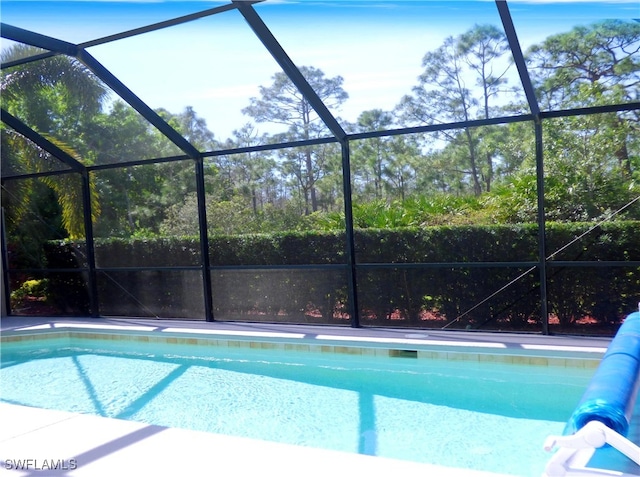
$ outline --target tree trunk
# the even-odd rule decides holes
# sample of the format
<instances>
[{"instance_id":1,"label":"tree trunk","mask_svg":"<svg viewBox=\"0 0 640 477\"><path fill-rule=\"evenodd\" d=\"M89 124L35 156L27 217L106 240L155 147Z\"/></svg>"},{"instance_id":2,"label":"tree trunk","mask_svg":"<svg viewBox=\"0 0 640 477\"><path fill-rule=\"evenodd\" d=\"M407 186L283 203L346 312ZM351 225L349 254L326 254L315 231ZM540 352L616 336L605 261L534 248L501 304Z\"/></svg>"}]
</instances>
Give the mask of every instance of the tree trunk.
<instances>
[{"instance_id":1,"label":"tree trunk","mask_svg":"<svg viewBox=\"0 0 640 477\"><path fill-rule=\"evenodd\" d=\"M485 180L486 186L486 192L491 192L491 188L493 172L493 168L492 157L490 152L487 152L486 157L487 168L486 181Z\"/></svg>"},{"instance_id":2,"label":"tree trunk","mask_svg":"<svg viewBox=\"0 0 640 477\"><path fill-rule=\"evenodd\" d=\"M476 158L476 154L475 147L473 143L473 138L471 132L469 128L465 128L465 133L467 138L469 150L470 157L470 161L473 183L474 189L474 193L476 196L480 196L482 192L482 187L480 182L479 175Z\"/></svg>"},{"instance_id":3,"label":"tree trunk","mask_svg":"<svg viewBox=\"0 0 640 477\"><path fill-rule=\"evenodd\" d=\"M258 211L257 204L257 194L256 187L254 186L251 187L251 192L252 204L254 215L257 215L257 209Z\"/></svg>"},{"instance_id":4,"label":"tree trunk","mask_svg":"<svg viewBox=\"0 0 640 477\"><path fill-rule=\"evenodd\" d=\"M313 166L311 155L311 152L308 148L305 152L305 158L306 170L308 189L310 193L311 207L312 212L316 212L318 210L315 184Z\"/></svg>"}]
</instances>

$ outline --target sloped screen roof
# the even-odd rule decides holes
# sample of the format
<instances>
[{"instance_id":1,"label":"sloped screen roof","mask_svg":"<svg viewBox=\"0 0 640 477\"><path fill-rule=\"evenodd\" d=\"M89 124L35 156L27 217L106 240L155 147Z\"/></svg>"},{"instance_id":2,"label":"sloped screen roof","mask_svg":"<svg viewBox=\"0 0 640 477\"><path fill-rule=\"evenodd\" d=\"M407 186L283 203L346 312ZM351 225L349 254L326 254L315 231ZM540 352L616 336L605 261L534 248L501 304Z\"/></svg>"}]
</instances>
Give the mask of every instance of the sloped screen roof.
<instances>
[{"instance_id":1,"label":"sloped screen roof","mask_svg":"<svg viewBox=\"0 0 640 477\"><path fill-rule=\"evenodd\" d=\"M202 119L218 141L214 149L223 148L224 140L254 119L246 109L277 73L286 72L303 94L313 100L314 92L299 71L308 75L311 68L328 78L340 78L348 99L315 104L323 137L355 132L353 126L362 112L377 109L391 112L414 90L439 78L420 79L428 53L437 53L448 39L461 36L479 26L507 35L509 43L482 66L502 83L491 98L493 107L463 120L494 119L515 115L554 109L553 100L544 93L544 75L550 71L527 69L523 54L535 56L535 46L551 36L608 19L630 23L640 15L636 2L584 2L378 1L361 0L352 2L175 2L157 3L112 2L3 1L3 52L20 42L36 47L29 55L23 49L4 61L3 70L10 73L12 66L47 56L46 52L74 55L111 87L105 108L122 98L169 137L163 156L196 153L163 126L152 113L160 108L175 113L190 107ZM443 109L423 117L398 118L388 129L460 123L460 118ZM630 88L627 95L583 102L579 107L631 103L638 100ZM259 131L270 135L286 132L287 126L273 121L258 124ZM526 96L532 79L539 88L537 96ZM520 107L507 112L499 106L518 103ZM36 125L14 113L15 118L37 129ZM131 158L117 157L105 161L127 162ZM470 73L467 89L477 88ZM631 88L632 79L621 87ZM473 74L473 64L464 66ZM152 158L136 156L136 160Z\"/></svg>"}]
</instances>

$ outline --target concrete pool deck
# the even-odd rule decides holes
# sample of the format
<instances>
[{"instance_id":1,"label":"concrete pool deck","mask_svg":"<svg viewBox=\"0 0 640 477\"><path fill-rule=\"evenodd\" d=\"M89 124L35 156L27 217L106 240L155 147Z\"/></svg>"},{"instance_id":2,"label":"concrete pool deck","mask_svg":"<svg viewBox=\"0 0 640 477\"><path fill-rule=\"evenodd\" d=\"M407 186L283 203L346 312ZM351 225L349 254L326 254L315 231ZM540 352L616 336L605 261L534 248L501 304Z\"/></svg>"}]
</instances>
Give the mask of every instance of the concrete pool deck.
<instances>
[{"instance_id":1,"label":"concrete pool deck","mask_svg":"<svg viewBox=\"0 0 640 477\"><path fill-rule=\"evenodd\" d=\"M267 475L289 476L312 475L346 475L346 471L353 471L370 476L412 475L452 477L497 477L497 474L447 468L411 462L255 440L251 439L149 425L143 423L5 404L0 403L0 466L0 475L25 477L56 476L96 477L120 475L125 476L192 476L223 475L244 476ZM57 464L66 466L68 470L48 471L37 470ZM31 470L18 470L19 460L25 465L30 458Z\"/></svg>"},{"instance_id":2,"label":"concrete pool deck","mask_svg":"<svg viewBox=\"0 0 640 477\"><path fill-rule=\"evenodd\" d=\"M418 463L192 431L148 425L143 423L0 403L0 475L17 476L84 476L121 475L125 476L178 475L253 475L265 473L283 475L345 475L345 469L366 475L381 476L409 474L445 477L463 476L476 477L498 477L499 474L435 466ZM255 323L238 323L102 318L96 319L7 317L2 319L0 328L3 336L15 334L25 329L34 329L39 331L94 327L98 330L182 331L210 336L273 337L284 339L319 340L382 346L422 346L451 348L473 346L486 346L488 351L505 350L511 353L562 350L588 356L600 356L610 343L610 338L588 337L569 337L428 330L361 328ZM37 470L56 465L64 467L56 471Z\"/></svg>"}]
</instances>

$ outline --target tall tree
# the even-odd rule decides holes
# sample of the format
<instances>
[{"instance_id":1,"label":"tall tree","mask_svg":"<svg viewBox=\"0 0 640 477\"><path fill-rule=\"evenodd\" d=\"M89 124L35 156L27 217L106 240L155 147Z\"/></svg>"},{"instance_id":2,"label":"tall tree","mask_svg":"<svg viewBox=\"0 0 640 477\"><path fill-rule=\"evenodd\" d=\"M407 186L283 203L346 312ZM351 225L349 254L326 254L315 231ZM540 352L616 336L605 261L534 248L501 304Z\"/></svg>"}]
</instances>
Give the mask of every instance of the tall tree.
<instances>
[{"instance_id":1,"label":"tall tree","mask_svg":"<svg viewBox=\"0 0 640 477\"><path fill-rule=\"evenodd\" d=\"M388 162L384 170L384 174L386 179L385 183L388 196L400 200L404 202L412 192L416 191L417 168L422 159L417 143L410 137L397 136L390 139L389 145L391 154Z\"/></svg>"},{"instance_id":2,"label":"tall tree","mask_svg":"<svg viewBox=\"0 0 640 477\"><path fill-rule=\"evenodd\" d=\"M568 32L550 36L541 43L533 46L527 52L526 59L543 106L550 109L588 106L594 104L594 100L607 100L609 104L636 100L640 99L640 24L636 22L628 22L617 20L606 20L589 26L578 26Z\"/></svg>"},{"instance_id":3,"label":"tall tree","mask_svg":"<svg viewBox=\"0 0 640 477\"><path fill-rule=\"evenodd\" d=\"M280 72L273 75L273 82L269 87L260 86L260 98L254 97L250 99L250 105L243 109L243 113L249 115L259 122L269 122L282 124L288 126L288 137L294 140L307 140L327 133L327 129L321 124L320 119L305 96L301 93L285 73ZM333 78L327 78L322 70L309 66L303 66L299 70L316 93L329 109L337 108L349 97L342 87L343 79L340 75ZM319 170L318 164L314 163L314 150L308 147L299 151L302 156L302 168L297 168L298 154L291 162L291 171L300 171L299 179L306 201L311 206L306 209L307 213L318 210L318 202L315 183L318 177Z\"/></svg>"},{"instance_id":4,"label":"tall tree","mask_svg":"<svg viewBox=\"0 0 640 477\"><path fill-rule=\"evenodd\" d=\"M4 108L69 154L81 162L90 163L93 157L83 140L93 118L100 110L107 95L106 86L80 62L64 55L57 56L21 65L2 71L0 83ZM61 168L58 162L44 151L13 131L2 128L2 167L17 172L44 172ZM38 180L52 190L59 204L60 221L69 237L76 238L84 236L84 227L81 196L81 184L77 177L68 174L57 177L43 177ZM10 231L19 226L24 213L33 205L37 210L37 200L50 200L50 195L45 189L31 187L27 181L16 187L8 186L3 188L3 203L16 205L7 209L7 220ZM39 49L23 45L15 45L2 52L2 63L40 53ZM94 215L98 214L99 206L95 193L92 197ZM50 230L55 230L57 226L53 224ZM51 236L42 238L61 238Z\"/></svg>"},{"instance_id":5,"label":"tall tree","mask_svg":"<svg viewBox=\"0 0 640 477\"><path fill-rule=\"evenodd\" d=\"M241 196L246 202L248 207L256 217L267 203L273 204L278 199L275 195L275 161L268 152L261 151L257 152L247 152L215 157L214 162L219 171L218 190L223 191L223 195L218 195L224 200L228 200L232 196ZM226 149L247 148L269 142L266 134L260 134L254 125L248 123L239 129L233 131L233 138L228 139L222 146Z\"/></svg>"},{"instance_id":6,"label":"tall tree","mask_svg":"<svg viewBox=\"0 0 640 477\"><path fill-rule=\"evenodd\" d=\"M377 137L358 141L353 150L352 159L354 181L357 189L362 189L363 198L382 199L385 191L384 180L384 173L391 156L390 137ZM357 121L357 131L378 131L390 128L394 121L393 113L377 109L362 112Z\"/></svg>"},{"instance_id":7,"label":"tall tree","mask_svg":"<svg viewBox=\"0 0 640 477\"><path fill-rule=\"evenodd\" d=\"M98 185L102 200L104 213L95 228L98 236L129 236L133 234L157 234L170 205L183 202L185 197L196 190L194 163L189 159L154 164L148 164L131 167L105 170L98 173ZM91 146L96 152L97 162L110 163L182 155L180 150L134 109L121 101L117 101L112 104L108 113L102 113L96 117L90 136ZM215 146L213 134L207 129L205 121L197 115L193 108L187 107L183 112L175 114L161 108L156 111L166 122L201 150L212 150ZM214 169L209 168L204 172L208 175L217 173Z\"/></svg>"},{"instance_id":8,"label":"tall tree","mask_svg":"<svg viewBox=\"0 0 640 477\"><path fill-rule=\"evenodd\" d=\"M503 33L494 26L486 25L481 25L460 36L459 41L460 52L466 63L476 76L476 87L482 91L482 101L481 105L483 116L487 120L491 115L490 101L502 92L506 92L507 80L505 76L509 68L502 65L498 67L498 61L510 51L508 43ZM494 176L493 154L486 148L485 156L485 166L483 176L486 191L490 191Z\"/></svg>"},{"instance_id":9,"label":"tall tree","mask_svg":"<svg viewBox=\"0 0 640 477\"><path fill-rule=\"evenodd\" d=\"M185 139L198 149L202 151L208 151L213 149L216 144L213 132L208 129L205 119L200 117L192 106L186 106L184 110L180 113L176 114L171 113L163 108L157 111L161 117L182 134Z\"/></svg>"},{"instance_id":10,"label":"tall tree","mask_svg":"<svg viewBox=\"0 0 640 477\"><path fill-rule=\"evenodd\" d=\"M327 172L325 160L328 157L323 153L323 149L319 147L304 146L289 148L278 151L278 155L281 160L278 165L280 172L284 178L288 178L288 183L292 192L292 196L299 207L301 214L306 215L318 211L319 205L317 186L318 181L322 179Z\"/></svg>"},{"instance_id":11,"label":"tall tree","mask_svg":"<svg viewBox=\"0 0 640 477\"><path fill-rule=\"evenodd\" d=\"M424 71L419 77L419 84L412 89L412 94L404 97L398 107L404 122L415 124L432 124L467 121L490 117L497 98L501 93L507 92L506 74L511 65L502 58L508 51L508 45L505 34L492 25L477 25L466 33L455 37L448 37L440 48L425 54L422 64ZM471 178L473 192L478 195L491 189L493 177L493 159L491 155L486 156L483 167L478 149L478 133L471 128L465 127L459 130L440 133L446 140L458 142L462 140L466 148L467 172Z\"/></svg>"},{"instance_id":12,"label":"tall tree","mask_svg":"<svg viewBox=\"0 0 640 477\"><path fill-rule=\"evenodd\" d=\"M638 101L640 97L640 24L636 22L626 22L618 20L606 20L589 26L579 26L568 32L551 36L541 43L530 48L526 55L538 95L546 109L561 109ZM613 146L620 169L630 178L633 171L633 156L629 150L640 131L640 113L634 112L600 115L600 129L608 129L610 137L616 136Z\"/></svg>"},{"instance_id":13,"label":"tall tree","mask_svg":"<svg viewBox=\"0 0 640 477\"><path fill-rule=\"evenodd\" d=\"M100 237L129 236L141 228L154 229L154 212L160 213L160 207L152 205L161 194L161 183L172 175L164 174L159 169L168 165L154 166L153 165L124 168L113 168L97 172L97 183L103 212L95 227L96 235ZM121 101L115 101L108 112L103 112L95 117L90 132L87 136L87 143L95 153L97 164L109 164L178 154L178 148L166 146L167 140L158 133L154 129L144 118L128 105Z\"/></svg>"},{"instance_id":14,"label":"tall tree","mask_svg":"<svg viewBox=\"0 0 640 477\"><path fill-rule=\"evenodd\" d=\"M82 129L91 118L99 112L108 94L108 89L92 72L76 59L63 55L56 56L24 64L2 71L0 88L4 108L41 133L49 134L79 150ZM41 50L27 45L17 44L1 52L2 62L8 62L15 59L38 54Z\"/></svg>"}]
</instances>

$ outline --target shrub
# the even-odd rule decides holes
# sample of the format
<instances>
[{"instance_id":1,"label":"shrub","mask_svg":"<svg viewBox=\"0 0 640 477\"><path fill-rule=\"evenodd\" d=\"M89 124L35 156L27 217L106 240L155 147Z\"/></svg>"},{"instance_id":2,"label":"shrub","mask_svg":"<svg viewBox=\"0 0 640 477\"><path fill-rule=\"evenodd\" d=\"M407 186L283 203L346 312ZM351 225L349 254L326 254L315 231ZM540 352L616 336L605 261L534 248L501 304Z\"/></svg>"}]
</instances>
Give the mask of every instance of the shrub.
<instances>
[{"instance_id":1,"label":"shrub","mask_svg":"<svg viewBox=\"0 0 640 477\"><path fill-rule=\"evenodd\" d=\"M536 224L518 225L470 225L384 229L359 229L355 231L357 289L362 324L440 327L449 322L455 328L495 328L539 331L540 307L538 260L538 229ZM211 275L213 280L213 305L217 319L232 319L301 322L310 321L344 323L347 297L349 268L346 257L346 237L342 231L214 236L210 238ZM640 285L640 267L629 262L640 261L639 223L630 221L604 224L590 232L591 224L549 223L546 232L547 262L547 282L549 309L562 327L573 327L585 318L611 328L636 306ZM101 287L100 303L123 302L122 289L133 296L130 303L158 300L157 305L144 305L168 316L200 317L202 300L199 241L193 236L150 239L116 239L95 242L98 267L180 267L184 272L155 270L156 279L146 282L139 271L112 271L108 273L119 278L117 286ZM51 273L51 289L66 295L85 297L84 283L71 283L69 275ZM78 248L56 242L47 248L51 263L78 263ZM54 285L65 277L64 288ZM602 262L617 262L601 267L597 264Z\"/></svg>"},{"instance_id":2,"label":"shrub","mask_svg":"<svg viewBox=\"0 0 640 477\"><path fill-rule=\"evenodd\" d=\"M47 301L49 292L49 279L31 279L23 282L19 288L12 291L10 296L12 308L18 308L24 305L28 299L35 299L39 301Z\"/></svg>"}]
</instances>

